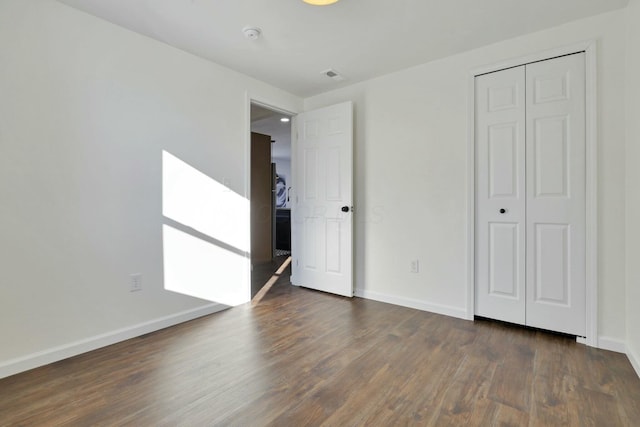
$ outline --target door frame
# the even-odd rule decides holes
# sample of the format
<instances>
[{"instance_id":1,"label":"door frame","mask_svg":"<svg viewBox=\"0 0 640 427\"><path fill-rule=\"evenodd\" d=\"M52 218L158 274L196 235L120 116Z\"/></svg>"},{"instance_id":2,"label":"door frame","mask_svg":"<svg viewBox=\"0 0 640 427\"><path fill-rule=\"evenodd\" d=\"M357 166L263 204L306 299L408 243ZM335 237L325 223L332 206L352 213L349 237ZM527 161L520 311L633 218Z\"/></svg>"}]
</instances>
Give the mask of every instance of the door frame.
<instances>
[{"instance_id":1,"label":"door frame","mask_svg":"<svg viewBox=\"0 0 640 427\"><path fill-rule=\"evenodd\" d=\"M483 74L581 52L585 52L586 102L586 207L586 325L587 337L577 337L578 342L594 347L599 347L598 336L598 237L597 195L598 175L597 152L598 143L597 138L597 44L594 39L497 63L472 70L469 75L468 86L469 101L468 106L468 183L467 192L468 200L467 223L467 307L466 311L467 319L473 320L475 311L475 229L476 205L475 201L476 187L475 116L475 77Z\"/></svg>"},{"instance_id":2,"label":"door frame","mask_svg":"<svg viewBox=\"0 0 640 427\"><path fill-rule=\"evenodd\" d=\"M249 92L245 92L245 142L244 146L245 168L245 186L244 191L245 195L250 202L251 188L251 103L261 107L293 117L297 116L302 111L294 111L290 110L286 107L279 106L277 102ZM249 253L245 279L250 292L252 273L251 253ZM291 120L292 146L292 154L293 149L295 130L294 120ZM251 223L248 224L249 229L247 247L250 247L251 241ZM293 156L291 166L293 176L294 167ZM249 202L249 219L251 206Z\"/></svg>"}]
</instances>

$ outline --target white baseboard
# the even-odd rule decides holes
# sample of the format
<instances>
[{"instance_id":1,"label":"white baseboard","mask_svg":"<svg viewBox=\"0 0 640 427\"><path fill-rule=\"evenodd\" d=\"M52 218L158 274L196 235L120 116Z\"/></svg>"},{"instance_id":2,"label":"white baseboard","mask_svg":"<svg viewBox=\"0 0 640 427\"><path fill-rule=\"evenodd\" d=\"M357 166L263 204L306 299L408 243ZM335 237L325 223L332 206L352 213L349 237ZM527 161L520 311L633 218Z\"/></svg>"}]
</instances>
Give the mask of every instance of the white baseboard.
<instances>
[{"instance_id":1,"label":"white baseboard","mask_svg":"<svg viewBox=\"0 0 640 427\"><path fill-rule=\"evenodd\" d=\"M612 351L620 353L626 353L627 349L626 342L620 339L603 336L599 336L598 339L598 343L597 347L601 349Z\"/></svg>"},{"instance_id":2,"label":"white baseboard","mask_svg":"<svg viewBox=\"0 0 640 427\"><path fill-rule=\"evenodd\" d=\"M638 377L640 377L640 359L639 355L635 353L632 349L627 346L627 351L626 353L628 358Z\"/></svg>"},{"instance_id":3,"label":"white baseboard","mask_svg":"<svg viewBox=\"0 0 640 427\"><path fill-rule=\"evenodd\" d=\"M457 318L468 320L466 309L444 305L432 303L426 301L396 296L370 291L364 289L356 288L354 294L359 297L406 307Z\"/></svg>"},{"instance_id":4,"label":"white baseboard","mask_svg":"<svg viewBox=\"0 0 640 427\"><path fill-rule=\"evenodd\" d=\"M84 353L162 329L217 312L227 308L227 306L215 303L194 309L184 311L128 327L98 335L17 358L0 363L0 379L22 372Z\"/></svg>"}]
</instances>

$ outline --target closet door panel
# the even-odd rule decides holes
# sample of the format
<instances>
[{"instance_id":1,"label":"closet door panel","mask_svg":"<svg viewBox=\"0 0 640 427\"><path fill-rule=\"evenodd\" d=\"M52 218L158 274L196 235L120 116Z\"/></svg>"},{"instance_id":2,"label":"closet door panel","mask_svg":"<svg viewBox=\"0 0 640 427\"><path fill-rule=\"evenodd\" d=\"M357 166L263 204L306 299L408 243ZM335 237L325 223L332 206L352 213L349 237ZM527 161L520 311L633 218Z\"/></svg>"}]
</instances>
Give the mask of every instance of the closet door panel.
<instances>
[{"instance_id":1,"label":"closet door panel","mask_svg":"<svg viewBox=\"0 0 640 427\"><path fill-rule=\"evenodd\" d=\"M476 77L476 126L475 130L477 179L476 186L476 288L475 315L521 324L525 322L525 107L525 70L523 66Z\"/></svg>"},{"instance_id":2,"label":"closet door panel","mask_svg":"<svg viewBox=\"0 0 640 427\"><path fill-rule=\"evenodd\" d=\"M526 65L526 169L527 173L526 208L527 212L526 325L582 336L586 334L586 318L585 273L586 269L585 240L585 167L586 161L585 142L585 78L584 53L580 53Z\"/></svg>"}]
</instances>

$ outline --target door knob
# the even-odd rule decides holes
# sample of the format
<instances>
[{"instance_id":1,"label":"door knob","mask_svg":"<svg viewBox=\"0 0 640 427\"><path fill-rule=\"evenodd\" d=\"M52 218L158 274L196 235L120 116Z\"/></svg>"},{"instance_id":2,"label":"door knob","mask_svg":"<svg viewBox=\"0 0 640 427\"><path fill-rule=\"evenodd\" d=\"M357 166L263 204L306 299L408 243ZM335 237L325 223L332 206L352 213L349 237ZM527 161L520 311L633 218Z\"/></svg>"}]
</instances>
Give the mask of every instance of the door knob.
<instances>
[{"instance_id":1,"label":"door knob","mask_svg":"<svg viewBox=\"0 0 640 427\"><path fill-rule=\"evenodd\" d=\"M344 212L349 212L349 207L347 206L343 206L342 208L341 206L341 211Z\"/></svg>"},{"instance_id":2,"label":"door knob","mask_svg":"<svg viewBox=\"0 0 640 427\"><path fill-rule=\"evenodd\" d=\"M506 213L506 209L502 208L499 210L499 213L503 214Z\"/></svg>"}]
</instances>

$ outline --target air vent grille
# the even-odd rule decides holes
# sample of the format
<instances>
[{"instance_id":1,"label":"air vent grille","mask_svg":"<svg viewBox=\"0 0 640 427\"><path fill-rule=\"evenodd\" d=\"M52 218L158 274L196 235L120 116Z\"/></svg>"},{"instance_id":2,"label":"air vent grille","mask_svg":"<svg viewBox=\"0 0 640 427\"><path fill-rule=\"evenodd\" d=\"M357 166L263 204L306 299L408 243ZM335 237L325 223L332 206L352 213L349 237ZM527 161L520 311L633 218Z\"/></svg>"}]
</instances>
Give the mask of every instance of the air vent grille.
<instances>
[{"instance_id":1,"label":"air vent grille","mask_svg":"<svg viewBox=\"0 0 640 427\"><path fill-rule=\"evenodd\" d=\"M346 78L337 71L333 69L329 69L322 71L321 75L322 74L323 74L332 79L336 81L344 81Z\"/></svg>"}]
</instances>

